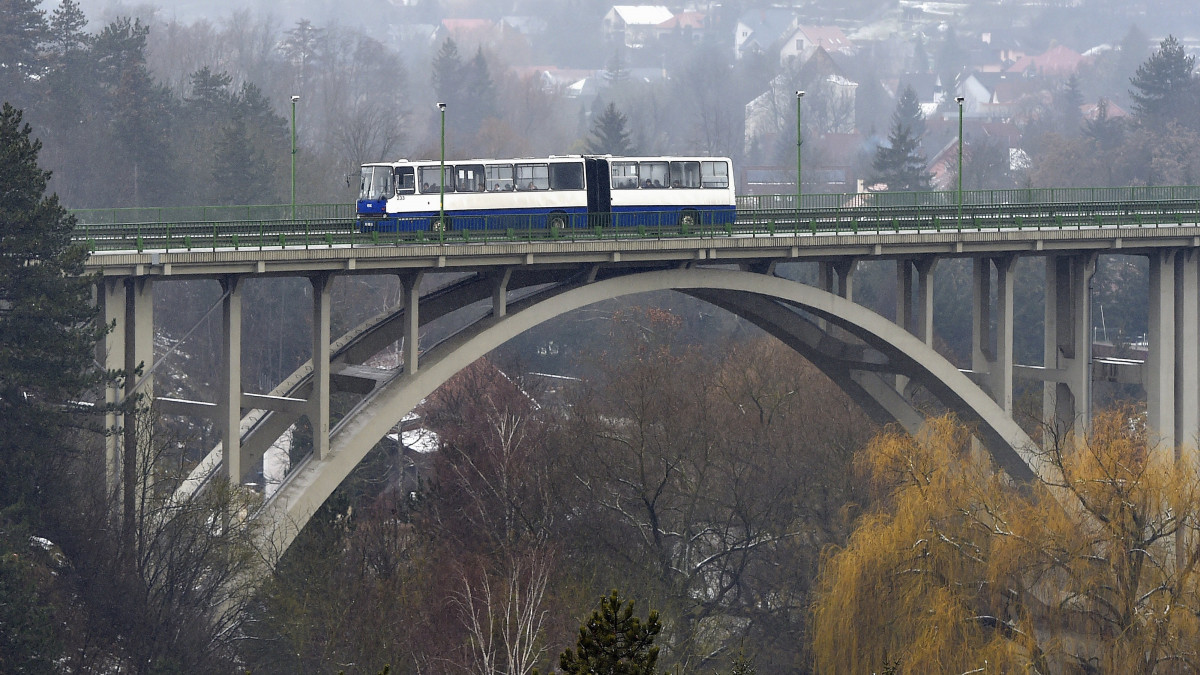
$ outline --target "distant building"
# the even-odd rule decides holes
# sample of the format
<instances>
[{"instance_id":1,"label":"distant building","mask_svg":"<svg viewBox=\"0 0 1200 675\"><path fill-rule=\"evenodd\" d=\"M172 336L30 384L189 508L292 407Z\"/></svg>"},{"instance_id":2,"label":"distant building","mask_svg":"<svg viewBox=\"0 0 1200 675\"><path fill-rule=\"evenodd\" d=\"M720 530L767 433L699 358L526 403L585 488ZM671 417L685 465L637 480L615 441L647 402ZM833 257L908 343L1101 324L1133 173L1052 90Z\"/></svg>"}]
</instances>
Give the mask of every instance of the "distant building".
<instances>
[{"instance_id":1,"label":"distant building","mask_svg":"<svg viewBox=\"0 0 1200 675\"><path fill-rule=\"evenodd\" d=\"M707 16L704 12L692 11L686 11L676 14L671 18L657 26L657 34L660 41L676 40L687 43L698 42L707 34Z\"/></svg>"},{"instance_id":2,"label":"distant building","mask_svg":"<svg viewBox=\"0 0 1200 675\"><path fill-rule=\"evenodd\" d=\"M1014 73L975 72L964 79L958 86L958 93L964 97L963 111L964 117L992 121L1022 120L1049 104L1049 93L1043 85ZM957 116L956 110L944 113L948 116Z\"/></svg>"},{"instance_id":3,"label":"distant building","mask_svg":"<svg viewBox=\"0 0 1200 675\"><path fill-rule=\"evenodd\" d=\"M639 48L656 40L660 31L660 26L673 18L674 14L664 6L646 5L615 5L603 18L602 25L606 34L611 40L620 42L629 47Z\"/></svg>"},{"instance_id":4,"label":"distant building","mask_svg":"<svg viewBox=\"0 0 1200 675\"><path fill-rule=\"evenodd\" d=\"M739 19L735 27L734 45L735 51L735 58L740 59L749 53L763 53L779 47L783 40L796 28L796 15L792 10L781 8L763 8L746 12Z\"/></svg>"},{"instance_id":5,"label":"distant building","mask_svg":"<svg viewBox=\"0 0 1200 675\"><path fill-rule=\"evenodd\" d=\"M833 26L824 26L802 25L796 27L791 33L784 38L780 48L780 63L785 64L792 60L806 61L819 47L827 52L840 53L849 55L855 53L855 46L846 36L840 28Z\"/></svg>"},{"instance_id":6,"label":"distant building","mask_svg":"<svg viewBox=\"0 0 1200 675\"><path fill-rule=\"evenodd\" d=\"M1041 54L1032 56L1026 55L1016 60L1005 72L1020 74L1026 77L1053 77L1064 78L1076 73L1081 64L1088 62L1089 58L1064 46L1058 45Z\"/></svg>"}]
</instances>

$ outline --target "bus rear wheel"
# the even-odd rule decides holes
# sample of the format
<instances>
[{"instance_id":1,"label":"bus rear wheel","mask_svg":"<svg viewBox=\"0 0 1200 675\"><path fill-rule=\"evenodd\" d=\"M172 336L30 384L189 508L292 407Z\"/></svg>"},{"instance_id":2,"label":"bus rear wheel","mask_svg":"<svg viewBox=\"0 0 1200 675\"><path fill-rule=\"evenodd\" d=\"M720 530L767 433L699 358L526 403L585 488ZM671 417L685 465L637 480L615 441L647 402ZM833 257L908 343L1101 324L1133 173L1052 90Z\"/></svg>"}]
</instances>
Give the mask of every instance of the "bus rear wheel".
<instances>
[{"instance_id":1,"label":"bus rear wheel","mask_svg":"<svg viewBox=\"0 0 1200 675\"><path fill-rule=\"evenodd\" d=\"M681 212L678 223L680 227L687 228L695 227L699 222L699 216L697 211L693 209L686 209Z\"/></svg>"},{"instance_id":2,"label":"bus rear wheel","mask_svg":"<svg viewBox=\"0 0 1200 675\"><path fill-rule=\"evenodd\" d=\"M554 212L549 215L547 223L550 230L561 231L566 227L566 214L563 212Z\"/></svg>"},{"instance_id":3,"label":"bus rear wheel","mask_svg":"<svg viewBox=\"0 0 1200 675\"><path fill-rule=\"evenodd\" d=\"M448 232L451 228L452 222L449 216L443 218L435 217L431 220L431 230L435 232Z\"/></svg>"}]
</instances>

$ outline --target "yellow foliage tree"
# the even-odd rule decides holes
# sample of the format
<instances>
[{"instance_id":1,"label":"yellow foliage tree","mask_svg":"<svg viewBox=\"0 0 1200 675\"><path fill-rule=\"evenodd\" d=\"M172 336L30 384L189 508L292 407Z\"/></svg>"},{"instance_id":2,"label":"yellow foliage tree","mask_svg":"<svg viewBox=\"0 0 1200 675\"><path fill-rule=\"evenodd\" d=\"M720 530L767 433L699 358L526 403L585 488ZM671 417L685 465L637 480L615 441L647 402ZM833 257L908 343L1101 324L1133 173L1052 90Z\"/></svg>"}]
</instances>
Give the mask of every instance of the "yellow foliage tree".
<instances>
[{"instance_id":1,"label":"yellow foliage tree","mask_svg":"<svg viewBox=\"0 0 1200 675\"><path fill-rule=\"evenodd\" d=\"M917 437L891 430L876 437L858 458L878 494L879 508L861 518L846 546L825 555L813 609L813 652L818 672L873 673L895 666L897 673L1049 672L1159 673L1200 672L1200 585L1196 531L1200 489L1195 462L1176 462L1173 452L1156 448L1139 416L1127 408L1099 414L1085 437L1069 437L1043 456L1056 480L1029 485L1015 483L971 447L969 431L951 417L932 419Z\"/></svg>"}]
</instances>

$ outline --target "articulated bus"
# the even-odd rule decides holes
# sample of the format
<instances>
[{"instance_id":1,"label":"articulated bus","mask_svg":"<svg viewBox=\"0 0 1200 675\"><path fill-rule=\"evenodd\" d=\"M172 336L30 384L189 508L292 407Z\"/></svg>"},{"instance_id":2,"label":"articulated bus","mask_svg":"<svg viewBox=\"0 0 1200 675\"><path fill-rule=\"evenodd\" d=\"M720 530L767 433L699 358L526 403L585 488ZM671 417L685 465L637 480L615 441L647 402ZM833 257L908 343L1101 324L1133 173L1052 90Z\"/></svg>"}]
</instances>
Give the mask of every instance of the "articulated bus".
<instances>
[{"instance_id":1,"label":"articulated bus","mask_svg":"<svg viewBox=\"0 0 1200 675\"><path fill-rule=\"evenodd\" d=\"M444 190L441 164L436 160L426 160L363 164L357 209L359 228L365 231L435 231L445 229L565 228L601 225L616 227L722 225L734 222L736 201L729 158L701 157L625 157L576 155L541 158L460 160L446 161Z\"/></svg>"}]
</instances>

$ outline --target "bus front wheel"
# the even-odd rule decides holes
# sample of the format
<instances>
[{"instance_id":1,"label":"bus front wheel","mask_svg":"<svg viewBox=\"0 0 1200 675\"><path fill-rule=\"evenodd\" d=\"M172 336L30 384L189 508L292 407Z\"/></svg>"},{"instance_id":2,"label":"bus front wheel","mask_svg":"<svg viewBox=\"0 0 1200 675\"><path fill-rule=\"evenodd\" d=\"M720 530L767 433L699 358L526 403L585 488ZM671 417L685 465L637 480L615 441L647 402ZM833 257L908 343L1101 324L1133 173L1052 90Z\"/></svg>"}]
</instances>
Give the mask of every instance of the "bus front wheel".
<instances>
[{"instance_id":1,"label":"bus front wheel","mask_svg":"<svg viewBox=\"0 0 1200 675\"><path fill-rule=\"evenodd\" d=\"M443 218L436 217L431 220L431 230L435 232L445 232L451 230L451 220L448 216Z\"/></svg>"},{"instance_id":2,"label":"bus front wheel","mask_svg":"<svg viewBox=\"0 0 1200 675\"><path fill-rule=\"evenodd\" d=\"M679 225L684 228L688 228L695 227L699 221L699 216L697 211L693 209L686 209L681 212L679 219Z\"/></svg>"},{"instance_id":3,"label":"bus front wheel","mask_svg":"<svg viewBox=\"0 0 1200 675\"><path fill-rule=\"evenodd\" d=\"M566 214L563 212L552 212L548 218L548 226L550 230L561 231L566 227Z\"/></svg>"}]
</instances>

